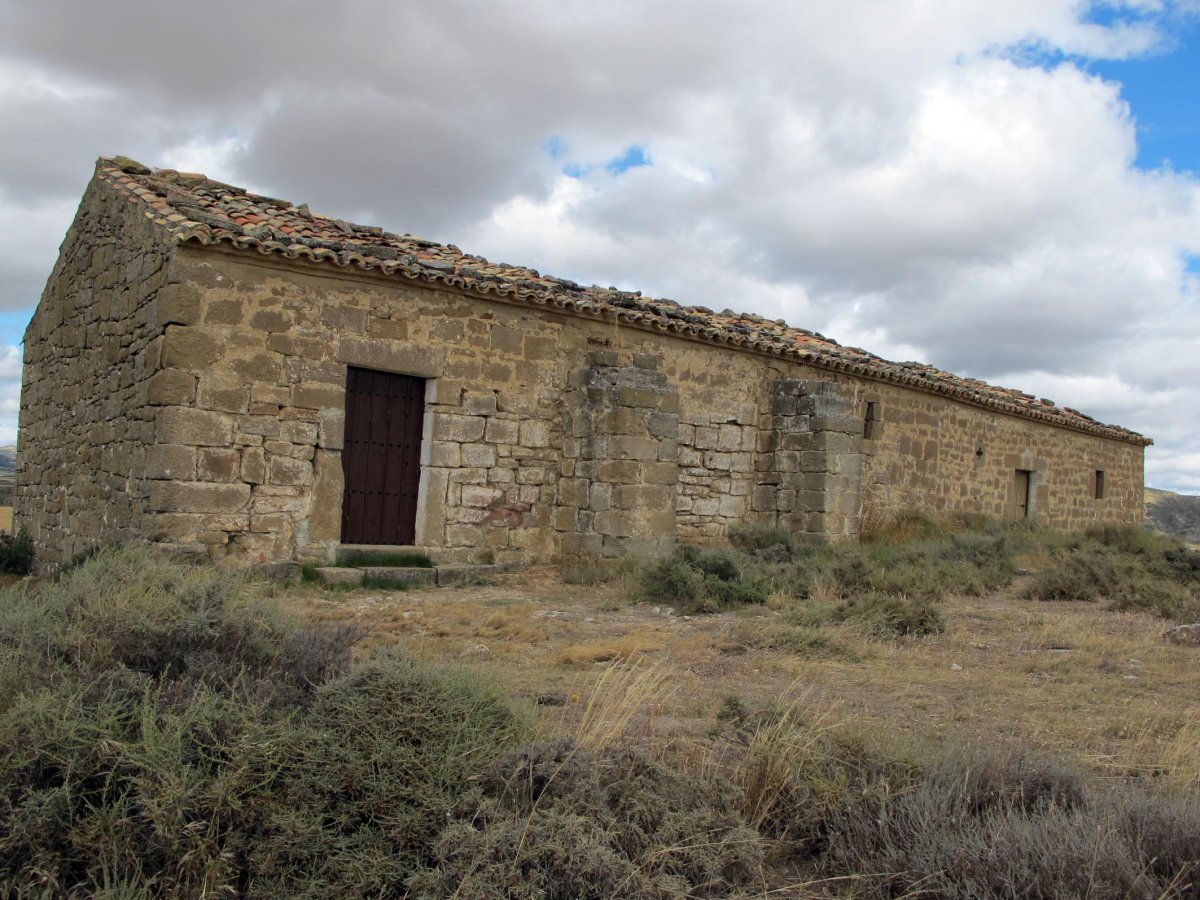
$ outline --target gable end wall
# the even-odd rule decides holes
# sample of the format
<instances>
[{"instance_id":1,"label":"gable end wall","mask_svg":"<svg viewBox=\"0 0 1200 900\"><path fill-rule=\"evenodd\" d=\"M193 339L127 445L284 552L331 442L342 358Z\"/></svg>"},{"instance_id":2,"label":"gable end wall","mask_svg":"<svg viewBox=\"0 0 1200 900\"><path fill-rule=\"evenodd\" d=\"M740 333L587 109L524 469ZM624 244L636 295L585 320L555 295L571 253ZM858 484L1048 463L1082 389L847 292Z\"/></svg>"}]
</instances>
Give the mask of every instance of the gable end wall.
<instances>
[{"instance_id":1,"label":"gable end wall","mask_svg":"<svg viewBox=\"0 0 1200 900\"><path fill-rule=\"evenodd\" d=\"M103 182L93 181L85 194L25 337L14 509L14 526L27 528L36 543L38 567L48 570L93 547L140 536L148 497L143 478L148 446L153 442L153 374L158 368L161 331L156 308L168 293L167 270L170 249L140 209Z\"/></svg>"}]
</instances>

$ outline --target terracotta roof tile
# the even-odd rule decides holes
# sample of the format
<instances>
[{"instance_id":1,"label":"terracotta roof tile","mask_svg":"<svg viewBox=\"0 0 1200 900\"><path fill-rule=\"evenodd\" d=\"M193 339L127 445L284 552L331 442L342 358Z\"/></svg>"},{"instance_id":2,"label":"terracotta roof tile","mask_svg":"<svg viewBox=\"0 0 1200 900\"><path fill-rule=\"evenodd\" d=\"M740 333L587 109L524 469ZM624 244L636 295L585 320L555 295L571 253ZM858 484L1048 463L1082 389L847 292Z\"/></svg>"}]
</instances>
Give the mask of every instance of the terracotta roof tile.
<instances>
[{"instance_id":1,"label":"terracotta roof tile","mask_svg":"<svg viewBox=\"0 0 1200 900\"><path fill-rule=\"evenodd\" d=\"M372 270L412 280L443 284L479 294L610 319L637 326L778 356L820 368L948 396L973 405L1140 445L1153 441L1122 427L1102 424L1080 412L1022 392L955 375L920 362L893 363L860 348L842 346L824 335L752 314L683 306L675 301L543 275L529 268L498 263L411 235L401 235L312 213L307 206L259 195L196 174L148 168L122 157L97 161L97 176L147 206L147 213L180 243L227 244L239 249Z\"/></svg>"}]
</instances>

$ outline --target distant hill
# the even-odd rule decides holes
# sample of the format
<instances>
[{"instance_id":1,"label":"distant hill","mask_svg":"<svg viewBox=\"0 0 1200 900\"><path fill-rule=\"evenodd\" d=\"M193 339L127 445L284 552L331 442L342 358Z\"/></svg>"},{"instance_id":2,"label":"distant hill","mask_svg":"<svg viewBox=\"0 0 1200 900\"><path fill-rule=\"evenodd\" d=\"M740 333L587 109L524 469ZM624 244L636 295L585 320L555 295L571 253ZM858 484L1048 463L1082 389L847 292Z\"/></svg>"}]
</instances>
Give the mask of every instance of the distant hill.
<instances>
[{"instance_id":1,"label":"distant hill","mask_svg":"<svg viewBox=\"0 0 1200 900\"><path fill-rule=\"evenodd\" d=\"M12 503L13 483L15 467L16 446L2 446L0 450L0 507L9 507Z\"/></svg>"},{"instance_id":2,"label":"distant hill","mask_svg":"<svg viewBox=\"0 0 1200 900\"><path fill-rule=\"evenodd\" d=\"M1186 495L1145 487L1145 503L1147 524L1156 530L1183 538L1190 543L1200 544L1200 496Z\"/></svg>"}]
</instances>

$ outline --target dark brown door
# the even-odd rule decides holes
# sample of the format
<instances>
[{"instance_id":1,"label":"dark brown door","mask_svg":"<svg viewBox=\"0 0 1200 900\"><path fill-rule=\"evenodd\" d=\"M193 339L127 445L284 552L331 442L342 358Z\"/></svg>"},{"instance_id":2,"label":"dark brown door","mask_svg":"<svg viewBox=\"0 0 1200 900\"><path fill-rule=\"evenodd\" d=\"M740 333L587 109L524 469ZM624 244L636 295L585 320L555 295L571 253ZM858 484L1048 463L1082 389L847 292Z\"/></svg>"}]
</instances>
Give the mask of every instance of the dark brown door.
<instances>
[{"instance_id":1,"label":"dark brown door","mask_svg":"<svg viewBox=\"0 0 1200 900\"><path fill-rule=\"evenodd\" d=\"M347 377L345 436L343 455L345 490L343 501L342 543L404 545L414 543L425 388L424 379L351 367Z\"/></svg>"}]
</instances>

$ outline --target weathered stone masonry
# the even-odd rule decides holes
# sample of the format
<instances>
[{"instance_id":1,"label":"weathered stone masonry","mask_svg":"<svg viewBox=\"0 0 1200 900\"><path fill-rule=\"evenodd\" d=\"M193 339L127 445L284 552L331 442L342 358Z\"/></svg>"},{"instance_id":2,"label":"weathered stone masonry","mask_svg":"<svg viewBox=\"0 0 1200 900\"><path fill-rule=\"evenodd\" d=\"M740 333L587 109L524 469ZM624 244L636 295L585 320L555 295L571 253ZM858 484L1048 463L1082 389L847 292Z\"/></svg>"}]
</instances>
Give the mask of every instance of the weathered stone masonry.
<instances>
[{"instance_id":1,"label":"weathered stone masonry","mask_svg":"<svg viewBox=\"0 0 1200 900\"><path fill-rule=\"evenodd\" d=\"M101 161L26 337L16 515L35 537L42 566L52 566L95 544L139 535L195 557L242 560L329 559L341 543L346 372L350 366L415 376L425 385L416 540L448 561L517 561L561 555L665 551L676 539L721 541L733 523L777 524L816 539L855 536L863 520L912 508L1014 515L1023 503L1041 521L1061 527L1141 519L1142 438L1030 398L924 368L897 366L755 317L720 314L562 282L463 255L452 248L314 217L307 210L190 176ZM1030 494L1015 496L1026 477Z\"/></svg>"}]
</instances>

